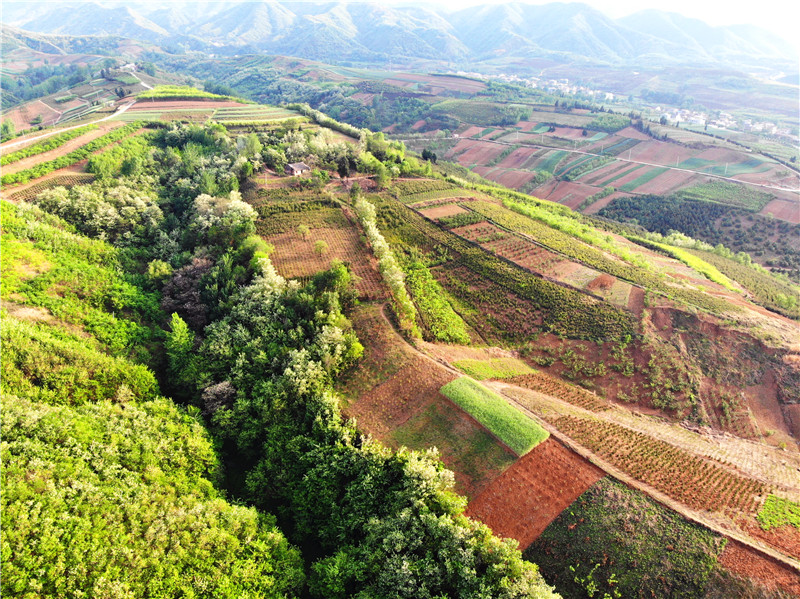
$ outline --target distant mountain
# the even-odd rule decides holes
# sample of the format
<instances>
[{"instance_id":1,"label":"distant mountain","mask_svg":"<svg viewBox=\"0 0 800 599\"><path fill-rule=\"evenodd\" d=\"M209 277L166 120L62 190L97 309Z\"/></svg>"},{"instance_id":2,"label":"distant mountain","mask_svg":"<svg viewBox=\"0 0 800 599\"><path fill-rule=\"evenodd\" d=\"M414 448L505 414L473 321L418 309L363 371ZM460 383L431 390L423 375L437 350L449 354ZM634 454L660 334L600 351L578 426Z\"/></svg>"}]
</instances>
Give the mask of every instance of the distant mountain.
<instances>
[{"instance_id":1,"label":"distant mountain","mask_svg":"<svg viewBox=\"0 0 800 599\"><path fill-rule=\"evenodd\" d=\"M52 10L22 24L23 29L37 32L74 35L115 35L150 42L160 41L170 36L170 32L125 5L110 9L95 3L84 3L63 8L58 5L53 6Z\"/></svg>"},{"instance_id":2,"label":"distant mountain","mask_svg":"<svg viewBox=\"0 0 800 599\"><path fill-rule=\"evenodd\" d=\"M614 21L588 5L577 3L554 3L536 6L522 3L480 5L448 13L422 7L348 2L307 3L303 2L183 2L154 4L119 1L111 4L4 2L3 22L31 31L75 35L116 35L164 45L176 44L211 53L236 53L258 51L333 62L344 60L380 60L412 58L456 62L503 57L529 58L544 57L618 65L697 63L709 65L731 63L742 66L770 59L797 61L796 53L789 43L764 30L751 26L717 27L673 13L648 9Z\"/></svg>"}]
</instances>

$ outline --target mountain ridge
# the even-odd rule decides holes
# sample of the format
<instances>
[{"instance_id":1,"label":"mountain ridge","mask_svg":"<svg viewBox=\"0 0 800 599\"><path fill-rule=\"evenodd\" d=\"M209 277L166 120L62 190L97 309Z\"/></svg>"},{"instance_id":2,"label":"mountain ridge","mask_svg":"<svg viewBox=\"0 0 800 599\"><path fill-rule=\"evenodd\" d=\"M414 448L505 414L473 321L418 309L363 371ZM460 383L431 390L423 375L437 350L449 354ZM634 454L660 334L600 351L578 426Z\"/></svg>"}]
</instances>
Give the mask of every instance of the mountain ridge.
<instances>
[{"instance_id":1,"label":"mountain ridge","mask_svg":"<svg viewBox=\"0 0 800 599\"><path fill-rule=\"evenodd\" d=\"M421 59L457 62L504 57L535 57L560 56L618 65L657 60L669 65L683 62L748 65L771 59L795 61L797 56L790 44L768 31L751 25L717 27L672 12L648 9L615 20L583 3L477 5L448 13L428 7L334 2L318 3L260 2L133 5L126 2L104 3L64 3L57 6L6 1L2 18L4 23L27 31L66 35L117 35L147 42L188 44L209 53L233 54L251 50L327 61Z\"/></svg>"}]
</instances>

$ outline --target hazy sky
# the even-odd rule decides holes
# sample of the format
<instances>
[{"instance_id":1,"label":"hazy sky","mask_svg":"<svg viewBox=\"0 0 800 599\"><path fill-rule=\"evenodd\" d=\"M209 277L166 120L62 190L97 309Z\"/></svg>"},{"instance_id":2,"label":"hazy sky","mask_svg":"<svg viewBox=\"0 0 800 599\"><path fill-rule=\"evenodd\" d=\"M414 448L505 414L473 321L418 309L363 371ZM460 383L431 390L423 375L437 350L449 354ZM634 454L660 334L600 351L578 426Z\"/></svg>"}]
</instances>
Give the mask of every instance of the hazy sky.
<instances>
[{"instance_id":1,"label":"hazy sky","mask_svg":"<svg viewBox=\"0 0 800 599\"><path fill-rule=\"evenodd\" d=\"M584 0L582 3L592 6L612 18L617 18L650 8L668 12L673 12L701 20L713 26L722 26L740 24L751 24L773 31L800 49L800 4L795 0L759 0L755 2L739 0L724 2L716 0ZM483 4L504 4L509 0L433 0L432 4L437 4L455 9L462 7ZM546 4L555 0L521 0L527 4Z\"/></svg>"}]
</instances>

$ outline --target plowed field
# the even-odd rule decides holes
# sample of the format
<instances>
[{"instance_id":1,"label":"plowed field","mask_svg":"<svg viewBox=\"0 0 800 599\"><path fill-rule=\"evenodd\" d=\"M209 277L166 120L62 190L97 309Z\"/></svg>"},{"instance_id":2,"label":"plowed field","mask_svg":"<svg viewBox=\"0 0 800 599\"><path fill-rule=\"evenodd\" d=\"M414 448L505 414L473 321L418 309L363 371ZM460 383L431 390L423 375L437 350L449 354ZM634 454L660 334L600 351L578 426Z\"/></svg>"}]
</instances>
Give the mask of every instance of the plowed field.
<instances>
[{"instance_id":1,"label":"plowed field","mask_svg":"<svg viewBox=\"0 0 800 599\"><path fill-rule=\"evenodd\" d=\"M569 506L593 484L604 476L604 472L568 449L556 440L550 438L537 446L514 464L495 480L467 506L467 515L485 522L498 536L519 540L521 550L527 548L563 510Z\"/></svg>"}]
</instances>

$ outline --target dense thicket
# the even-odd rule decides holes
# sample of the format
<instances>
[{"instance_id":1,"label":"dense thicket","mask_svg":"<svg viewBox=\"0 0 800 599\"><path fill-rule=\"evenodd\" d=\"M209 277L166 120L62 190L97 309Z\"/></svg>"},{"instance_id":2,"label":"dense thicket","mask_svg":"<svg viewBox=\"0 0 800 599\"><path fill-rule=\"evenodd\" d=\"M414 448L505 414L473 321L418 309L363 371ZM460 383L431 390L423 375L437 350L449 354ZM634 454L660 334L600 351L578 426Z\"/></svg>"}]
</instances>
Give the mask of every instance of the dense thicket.
<instances>
[{"instance_id":1,"label":"dense thicket","mask_svg":"<svg viewBox=\"0 0 800 599\"><path fill-rule=\"evenodd\" d=\"M225 463L223 485L263 513L273 513L291 541L301 548L308 577L305 593L315 597L554 597L532 564L523 561L513 542L499 540L484 526L463 517L464 500L453 493L453 478L433 453L394 452L365 437L342 419L331 380L362 353L340 301L352 284L350 272L340 263L303 286L279 278L268 259L269 248L253 234L256 212L236 193L241 181L268 156L309 156L323 161L330 144L312 144L311 133L285 130L276 137L230 139L221 127L188 127L165 128L152 138L154 148L140 151L151 175L127 179L115 163L108 178L86 192L53 192L40 201L40 206L117 245L120 267L134 271L133 281L163 294L162 307L171 310L164 335L163 389L200 409ZM230 586L228 596L250 596L262 570L272 568L274 583L267 596L295 591L300 578L295 555L268 522L240 524L234 514L205 519L201 508L173 509L191 516L173 526L165 515L146 520L136 514L139 497L154 509L162 505L159 488L150 486L118 515L137 530L165 530L148 556L115 527L85 542L97 552L110 538L143 568L130 574L139 577L142 594L179 594L171 588L158 589L147 568L160 564L165 584L179 583L178 569L198 573L184 585L210 584L205 575L217 560L214 547L187 548L207 524L221 544L226 538L221 522L251 539L253 546L226 540L228 570L222 567L214 584ZM171 479L163 462L167 457L145 446L130 450L147 458L129 465L130 474L182 492L170 494L172 504L216 497L197 477L215 472L214 464L193 462ZM415 167L397 146L378 137L366 139L355 166L380 175ZM109 404L92 415L116 428L115 410L144 409L128 386L119 383ZM42 451L81 481L92 455L79 451L81 462L49 449L53 437L42 436ZM112 190L135 185L145 211L139 225L129 222L131 202L115 199ZM113 551L102 584L114 585L128 575L114 574ZM111 217L103 221L83 219L99 205ZM96 498L98 509L115 510L101 493ZM98 439L115 439L117 434L99 426ZM246 557L259 562L237 577ZM111 485L121 484L129 474L123 470L119 478L105 478ZM141 435L143 444L153 435L131 431L131 444ZM180 456L187 453L166 444L163 450ZM53 496L53 514L66 507ZM183 481L188 476L203 489L197 491ZM20 576L31 574L29 562L23 563ZM180 592L211 595L193 587ZM158 190L157 207L148 193ZM199 527L197 534L187 533L189 525ZM161 547L174 553L162 559ZM245 521L254 512L242 509Z\"/></svg>"}]
</instances>

